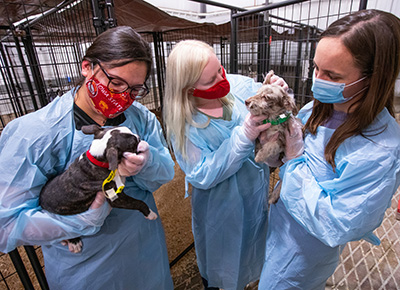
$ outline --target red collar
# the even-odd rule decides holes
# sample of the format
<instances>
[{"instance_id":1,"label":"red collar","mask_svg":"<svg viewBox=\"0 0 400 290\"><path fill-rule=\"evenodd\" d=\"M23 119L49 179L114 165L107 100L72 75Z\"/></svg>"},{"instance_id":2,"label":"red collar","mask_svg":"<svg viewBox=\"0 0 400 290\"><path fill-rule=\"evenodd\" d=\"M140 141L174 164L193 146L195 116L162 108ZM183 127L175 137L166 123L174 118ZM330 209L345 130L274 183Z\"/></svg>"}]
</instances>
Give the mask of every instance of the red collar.
<instances>
[{"instance_id":1,"label":"red collar","mask_svg":"<svg viewBox=\"0 0 400 290\"><path fill-rule=\"evenodd\" d=\"M107 168L108 170L109 166L109 163L99 161L93 157L89 151L89 149L86 153L86 155L91 162L96 165L103 168Z\"/></svg>"}]
</instances>

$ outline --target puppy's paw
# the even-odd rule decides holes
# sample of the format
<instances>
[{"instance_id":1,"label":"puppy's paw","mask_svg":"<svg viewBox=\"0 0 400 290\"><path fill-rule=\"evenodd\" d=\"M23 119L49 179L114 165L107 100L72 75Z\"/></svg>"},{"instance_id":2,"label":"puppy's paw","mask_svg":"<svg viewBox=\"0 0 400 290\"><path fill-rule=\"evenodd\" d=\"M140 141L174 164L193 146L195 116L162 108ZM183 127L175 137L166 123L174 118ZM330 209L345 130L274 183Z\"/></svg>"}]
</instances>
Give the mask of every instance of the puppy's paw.
<instances>
[{"instance_id":1,"label":"puppy's paw","mask_svg":"<svg viewBox=\"0 0 400 290\"><path fill-rule=\"evenodd\" d=\"M68 245L69 251L73 253L77 253L81 252L83 245L81 241L77 244L69 243Z\"/></svg>"},{"instance_id":2,"label":"puppy's paw","mask_svg":"<svg viewBox=\"0 0 400 290\"><path fill-rule=\"evenodd\" d=\"M158 217L156 213L154 213L150 208L150 212L149 215L145 217L145 218L149 220L154 220L158 218L156 217Z\"/></svg>"},{"instance_id":3,"label":"puppy's paw","mask_svg":"<svg viewBox=\"0 0 400 290\"><path fill-rule=\"evenodd\" d=\"M83 245L82 240L79 238L73 238L75 239L64 240L60 243L63 244L61 245L68 246L69 251L73 253L77 253L81 252Z\"/></svg>"},{"instance_id":4,"label":"puppy's paw","mask_svg":"<svg viewBox=\"0 0 400 290\"><path fill-rule=\"evenodd\" d=\"M279 200L281 188L281 182L279 182L275 187L273 191L269 194L268 203L270 204L274 204Z\"/></svg>"}]
</instances>

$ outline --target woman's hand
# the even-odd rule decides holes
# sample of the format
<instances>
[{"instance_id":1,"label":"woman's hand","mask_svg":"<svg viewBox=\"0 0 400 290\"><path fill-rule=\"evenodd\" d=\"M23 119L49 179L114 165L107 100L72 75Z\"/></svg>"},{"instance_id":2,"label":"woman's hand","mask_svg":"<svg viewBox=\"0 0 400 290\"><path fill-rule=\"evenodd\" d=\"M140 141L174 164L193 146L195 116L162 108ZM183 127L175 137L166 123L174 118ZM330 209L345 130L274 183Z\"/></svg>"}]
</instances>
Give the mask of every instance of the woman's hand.
<instances>
[{"instance_id":1,"label":"woman's hand","mask_svg":"<svg viewBox=\"0 0 400 290\"><path fill-rule=\"evenodd\" d=\"M272 75L274 76L271 76L270 80L270 84L275 84L280 86L286 91L288 91L289 87L287 83L286 83L284 79L276 75Z\"/></svg>"},{"instance_id":2,"label":"woman's hand","mask_svg":"<svg viewBox=\"0 0 400 290\"><path fill-rule=\"evenodd\" d=\"M286 162L290 160L298 157L303 154L304 148L303 134L302 130L302 126L301 122L297 119L292 117L288 121L289 123L288 130L285 131L286 144L285 149L285 157L281 161Z\"/></svg>"},{"instance_id":3,"label":"woman's hand","mask_svg":"<svg viewBox=\"0 0 400 290\"><path fill-rule=\"evenodd\" d=\"M124 157L118 167L118 171L121 176L132 176L138 174L143 168L147 162L150 156L149 145L147 142L143 140L139 142L137 149L138 153L124 152L123 155Z\"/></svg>"},{"instance_id":4,"label":"woman's hand","mask_svg":"<svg viewBox=\"0 0 400 290\"><path fill-rule=\"evenodd\" d=\"M91 205L89 209L96 209L101 207L104 203L106 199L105 194L101 191L99 191L96 195L95 199Z\"/></svg>"},{"instance_id":5,"label":"woman's hand","mask_svg":"<svg viewBox=\"0 0 400 290\"><path fill-rule=\"evenodd\" d=\"M263 124L263 120L265 120L265 116L254 116L249 113L248 113L242 126L243 126L243 130L246 137L252 141L256 141L254 140L259 136L261 132L266 130L272 125L269 123Z\"/></svg>"}]
</instances>

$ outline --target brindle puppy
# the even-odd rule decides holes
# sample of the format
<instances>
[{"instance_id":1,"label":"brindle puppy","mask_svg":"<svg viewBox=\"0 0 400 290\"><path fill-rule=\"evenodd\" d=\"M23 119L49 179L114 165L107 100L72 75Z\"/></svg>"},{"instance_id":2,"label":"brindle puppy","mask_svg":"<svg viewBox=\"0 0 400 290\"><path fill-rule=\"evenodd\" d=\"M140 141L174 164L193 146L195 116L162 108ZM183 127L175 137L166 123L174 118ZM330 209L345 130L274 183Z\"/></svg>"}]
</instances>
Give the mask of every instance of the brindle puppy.
<instances>
[{"instance_id":1,"label":"brindle puppy","mask_svg":"<svg viewBox=\"0 0 400 290\"><path fill-rule=\"evenodd\" d=\"M76 159L65 172L55 177L47 182L40 193L39 202L43 209L56 214L65 215L71 215L81 213L89 209L99 191L103 190L111 207L137 210L141 211L146 218L153 221L158 216L143 201L135 199L127 195L123 191L118 193L118 188L124 183L125 179L116 172L115 176L109 174L116 169L122 158L124 152L128 152L137 153L137 147L140 140L138 136L134 134L126 127L118 127L102 128L96 125L82 126L82 132L86 134L94 134L94 139L89 150ZM82 243L80 237L68 240L69 251L77 253L81 251Z\"/></svg>"}]
</instances>

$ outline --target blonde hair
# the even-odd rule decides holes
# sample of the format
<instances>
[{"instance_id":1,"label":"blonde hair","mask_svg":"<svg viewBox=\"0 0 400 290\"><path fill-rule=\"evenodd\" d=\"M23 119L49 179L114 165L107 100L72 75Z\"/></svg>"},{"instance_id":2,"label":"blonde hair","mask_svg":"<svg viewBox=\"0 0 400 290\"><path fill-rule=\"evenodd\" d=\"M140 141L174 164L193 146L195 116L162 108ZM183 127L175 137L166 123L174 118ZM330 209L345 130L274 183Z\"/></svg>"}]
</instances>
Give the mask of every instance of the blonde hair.
<instances>
[{"instance_id":1,"label":"blonde hair","mask_svg":"<svg viewBox=\"0 0 400 290\"><path fill-rule=\"evenodd\" d=\"M211 46L201 41L193 40L185 40L180 42L174 47L169 56L167 62L165 95L163 107L163 116L167 141L170 142L172 136L175 141L175 148L180 151L181 155L187 159L186 148L186 144L187 138L185 129L186 123L194 125L198 127L206 127L209 121L202 125L195 123L192 117L196 110L195 99L192 94L193 86L199 79L204 69L208 62L211 55L215 53Z\"/></svg>"}]
</instances>

